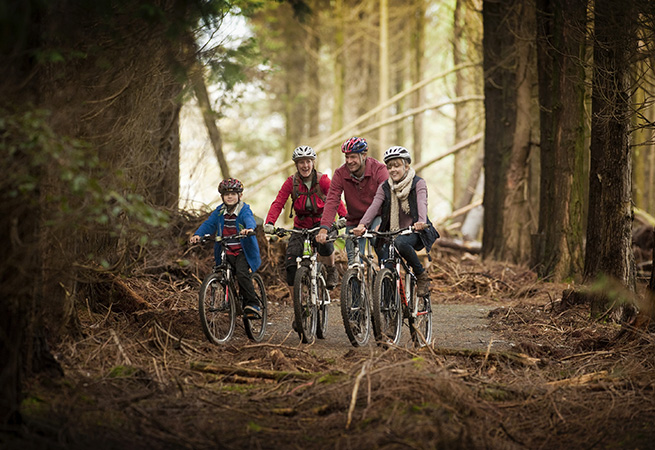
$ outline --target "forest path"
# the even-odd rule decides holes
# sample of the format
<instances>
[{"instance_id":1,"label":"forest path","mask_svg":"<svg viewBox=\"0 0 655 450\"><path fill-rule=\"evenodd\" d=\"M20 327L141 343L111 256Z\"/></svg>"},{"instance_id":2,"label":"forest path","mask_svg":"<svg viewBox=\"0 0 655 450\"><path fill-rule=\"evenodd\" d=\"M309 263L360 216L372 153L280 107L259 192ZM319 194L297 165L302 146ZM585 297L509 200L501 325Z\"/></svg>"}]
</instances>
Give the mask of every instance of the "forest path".
<instances>
[{"instance_id":1,"label":"forest path","mask_svg":"<svg viewBox=\"0 0 655 450\"><path fill-rule=\"evenodd\" d=\"M511 344L494 335L490 329L488 315L490 311L497 308L497 306L470 304L433 304L433 336L432 343L436 348L455 350L486 350L491 345L491 350L498 351L510 349ZM302 345L323 358L339 357L352 352L367 354L377 347L372 337L365 346L357 348L351 345L345 333L340 311L339 301L333 301L329 308L329 316L328 335L326 339L317 339L314 343ZM269 318L265 342L290 346L301 345L298 335L290 330L293 317L293 309L291 305L273 303L269 307ZM400 346L411 346L410 331L404 322Z\"/></svg>"}]
</instances>

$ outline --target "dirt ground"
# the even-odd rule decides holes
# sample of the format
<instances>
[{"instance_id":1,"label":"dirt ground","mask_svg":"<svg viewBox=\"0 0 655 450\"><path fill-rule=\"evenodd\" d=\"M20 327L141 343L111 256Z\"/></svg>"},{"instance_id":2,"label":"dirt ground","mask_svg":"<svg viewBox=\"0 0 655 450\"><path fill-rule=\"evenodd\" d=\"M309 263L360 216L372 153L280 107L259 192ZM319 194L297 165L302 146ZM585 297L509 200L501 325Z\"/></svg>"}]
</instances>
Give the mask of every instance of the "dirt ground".
<instances>
[{"instance_id":1,"label":"dirt ground","mask_svg":"<svg viewBox=\"0 0 655 450\"><path fill-rule=\"evenodd\" d=\"M349 345L336 302L331 305L329 337L311 344L302 344L290 328L292 314L287 291L273 262L280 256L269 248L263 271L271 310L266 340L258 344L248 341L241 325L229 345L213 346L203 336L197 313L197 295L200 279L211 263L181 247L177 256L191 264L171 264L166 271L144 269L134 277L114 282L105 302L78 302L82 336L61 341L51 350L63 369L63 376L43 375L28 379L22 410L25 423L19 428L0 430L0 448L124 449L305 448L345 449L376 448L512 449L519 448L617 448L646 449L655 447L655 335L648 328L631 330L589 319L589 305L562 302L562 293L568 286L542 282L529 269L509 265L483 263L475 256L436 249L430 269L435 334L432 345L416 350L406 338L397 348L382 348L373 343L359 348Z\"/></svg>"}]
</instances>

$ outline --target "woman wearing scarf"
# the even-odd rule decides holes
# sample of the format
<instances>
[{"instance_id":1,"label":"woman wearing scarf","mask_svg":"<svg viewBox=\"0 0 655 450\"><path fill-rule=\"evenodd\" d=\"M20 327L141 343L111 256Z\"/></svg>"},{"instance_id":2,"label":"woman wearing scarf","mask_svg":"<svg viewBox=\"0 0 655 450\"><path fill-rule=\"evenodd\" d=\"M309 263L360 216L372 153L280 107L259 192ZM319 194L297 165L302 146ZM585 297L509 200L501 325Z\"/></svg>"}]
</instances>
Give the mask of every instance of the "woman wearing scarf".
<instances>
[{"instance_id":1,"label":"woman wearing scarf","mask_svg":"<svg viewBox=\"0 0 655 450\"><path fill-rule=\"evenodd\" d=\"M364 233L367 227L377 215L381 215L382 221L378 231L393 231L413 225L417 232L407 235L397 236L396 245L399 253L412 269L417 278L417 294L422 297L429 294L429 277L415 251L425 248L429 259L431 247L439 235L427 216L427 185L424 179L417 176L411 165L411 157L406 147L394 146L385 151L384 159L390 178L379 186L372 203L353 232L357 236Z\"/></svg>"}]
</instances>

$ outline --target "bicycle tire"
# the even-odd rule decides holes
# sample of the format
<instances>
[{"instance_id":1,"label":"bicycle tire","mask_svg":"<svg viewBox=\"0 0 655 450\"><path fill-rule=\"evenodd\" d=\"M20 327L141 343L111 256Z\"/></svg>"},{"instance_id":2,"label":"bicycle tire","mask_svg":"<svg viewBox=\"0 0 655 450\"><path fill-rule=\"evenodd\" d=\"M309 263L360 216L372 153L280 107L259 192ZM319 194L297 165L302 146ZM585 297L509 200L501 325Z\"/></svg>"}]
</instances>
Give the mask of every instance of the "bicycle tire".
<instances>
[{"instance_id":1,"label":"bicycle tire","mask_svg":"<svg viewBox=\"0 0 655 450\"><path fill-rule=\"evenodd\" d=\"M397 276L390 268L383 268L378 273L374 281L373 308L373 325L376 340L381 344L392 344L397 345L400 340L402 332L402 313L400 301L396 285Z\"/></svg>"},{"instance_id":2,"label":"bicycle tire","mask_svg":"<svg viewBox=\"0 0 655 450\"><path fill-rule=\"evenodd\" d=\"M267 321L267 300L265 287L262 277L257 273L253 273L252 279L255 292L260 300L261 316L259 319L248 318L245 314L243 317L244 327L248 338L255 342L261 342L266 331Z\"/></svg>"},{"instance_id":3,"label":"bicycle tire","mask_svg":"<svg viewBox=\"0 0 655 450\"><path fill-rule=\"evenodd\" d=\"M316 334L317 320L317 310L316 305L311 302L311 274L308 267L302 266L297 270L294 282L294 314L297 331L302 342L307 343L312 342Z\"/></svg>"},{"instance_id":4,"label":"bicycle tire","mask_svg":"<svg viewBox=\"0 0 655 450\"><path fill-rule=\"evenodd\" d=\"M199 298L199 311L200 319L204 334L210 342L217 344L224 344L231 338L235 330L236 318L236 305L233 293L229 292L223 282L223 274L217 273L210 273L204 280L201 286Z\"/></svg>"},{"instance_id":5,"label":"bicycle tire","mask_svg":"<svg viewBox=\"0 0 655 450\"><path fill-rule=\"evenodd\" d=\"M356 347L363 346L368 342L370 334L370 310L368 296L368 292L365 284L359 278L359 272L357 268L350 268L345 272L342 282L340 301L341 312L345 330L348 337L352 345Z\"/></svg>"},{"instance_id":6,"label":"bicycle tire","mask_svg":"<svg viewBox=\"0 0 655 450\"><path fill-rule=\"evenodd\" d=\"M325 339L327 336L329 317L328 310L330 298L325 281L326 275L324 266L320 262L318 266L317 289L318 296L317 307L318 305L317 314L317 321L316 336L320 339Z\"/></svg>"},{"instance_id":7,"label":"bicycle tire","mask_svg":"<svg viewBox=\"0 0 655 450\"><path fill-rule=\"evenodd\" d=\"M414 301L417 301L417 315L410 324L410 331L412 340L415 346L420 347L431 344L432 332L432 316L430 296L428 294L427 296L414 298Z\"/></svg>"}]
</instances>

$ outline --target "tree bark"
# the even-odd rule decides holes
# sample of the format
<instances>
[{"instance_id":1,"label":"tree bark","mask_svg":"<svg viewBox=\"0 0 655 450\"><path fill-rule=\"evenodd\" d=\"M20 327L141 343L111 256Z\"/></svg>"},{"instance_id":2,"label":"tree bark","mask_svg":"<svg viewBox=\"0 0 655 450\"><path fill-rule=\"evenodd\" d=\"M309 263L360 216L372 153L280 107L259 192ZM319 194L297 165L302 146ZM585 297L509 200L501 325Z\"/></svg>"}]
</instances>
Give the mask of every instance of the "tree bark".
<instances>
[{"instance_id":1,"label":"tree bark","mask_svg":"<svg viewBox=\"0 0 655 450\"><path fill-rule=\"evenodd\" d=\"M633 14L633 2L617 3L611 0L597 0L595 4L595 37L593 79L591 151L589 194L589 207L584 279L590 281L602 276L610 277L634 291L635 287L635 269L631 243L633 214L631 200L631 157L629 135L630 114L629 110L630 94L629 76L630 60L636 43L632 28L636 18ZM607 298L599 296L592 304L592 313L602 313L613 306ZM613 317L618 319L622 314L621 308L614 306Z\"/></svg>"},{"instance_id":2,"label":"tree bark","mask_svg":"<svg viewBox=\"0 0 655 450\"><path fill-rule=\"evenodd\" d=\"M480 61L482 57L482 38L481 34L482 26L479 12L482 2L477 0L457 0L455 5L453 23L453 61L455 66L468 62ZM477 145L457 154L453 160L453 202L455 210L469 204L479 174L478 161L483 158L484 145ZM455 105L455 142L459 142L468 137L483 131L484 121L480 119L485 116L480 104L472 103L463 103ZM471 66L465 70L457 71L455 75L455 97L461 97L471 95L482 95L484 75L480 66Z\"/></svg>"},{"instance_id":3,"label":"tree bark","mask_svg":"<svg viewBox=\"0 0 655 450\"><path fill-rule=\"evenodd\" d=\"M421 81L423 76L424 68L425 28L425 22L426 4L425 0L416 0L416 5L413 14L413 18L414 16L411 44L412 61L410 75L412 85L415 85ZM415 163L421 162L423 157L423 114L418 114L413 117L412 125L413 159ZM425 102L425 89L418 89L412 97L412 108L417 108Z\"/></svg>"},{"instance_id":4,"label":"tree bark","mask_svg":"<svg viewBox=\"0 0 655 450\"><path fill-rule=\"evenodd\" d=\"M379 59L378 63L379 71L379 82L378 103L383 103L389 98L390 86L390 82L389 73L391 69L389 65L389 13L388 0L380 0L379 5ZM379 160L386 149L390 144L389 130L388 126L382 126L379 130L378 145L369 151L373 157ZM381 112L379 118L381 122L385 120L389 117L389 112L388 108L384 108Z\"/></svg>"},{"instance_id":5,"label":"tree bark","mask_svg":"<svg viewBox=\"0 0 655 450\"><path fill-rule=\"evenodd\" d=\"M506 19L512 10L512 2L485 0L483 4L483 47L485 80L484 84L485 102L485 138L484 159L485 181L483 202L484 208L482 252L483 258L493 257L502 251L504 241L502 233L504 217L502 213L506 190L505 178L507 173L516 118L516 74L511 65L515 42L514 35L508 27Z\"/></svg>"},{"instance_id":6,"label":"tree bark","mask_svg":"<svg viewBox=\"0 0 655 450\"><path fill-rule=\"evenodd\" d=\"M584 68L582 64L585 50L586 0L539 0L537 13L539 82L541 133L540 145L541 165L539 232L534 236L532 266L537 268L539 276L557 281L570 277L575 278L581 276L583 260L582 225L584 197L583 172L585 119L584 114Z\"/></svg>"}]
</instances>

